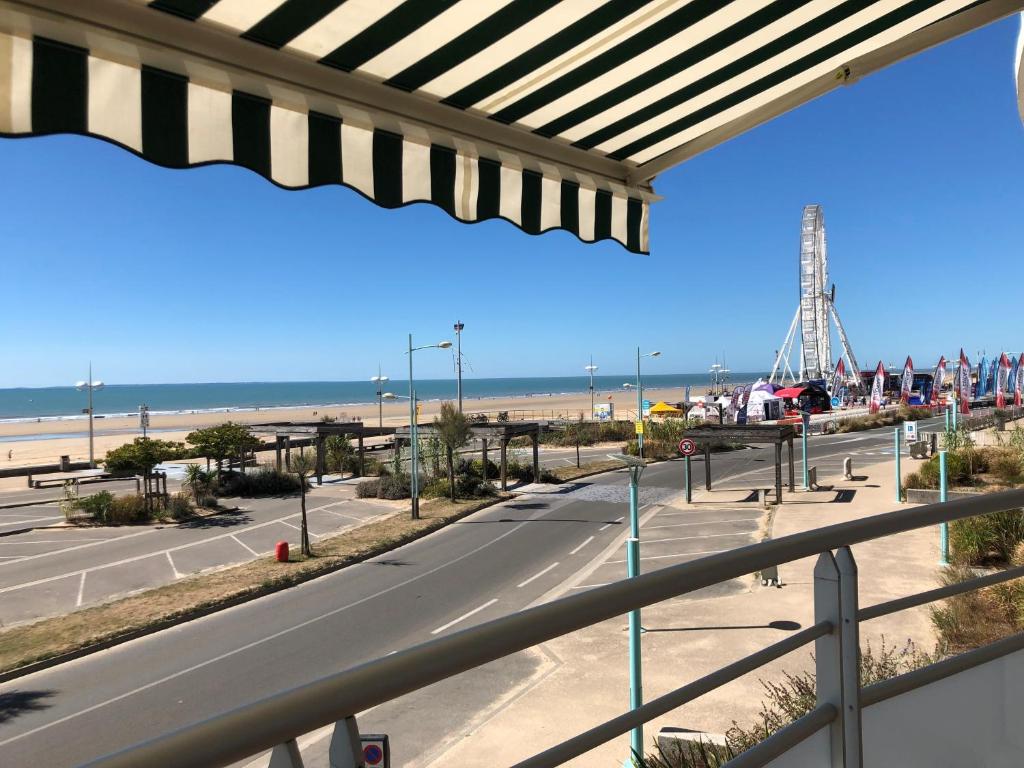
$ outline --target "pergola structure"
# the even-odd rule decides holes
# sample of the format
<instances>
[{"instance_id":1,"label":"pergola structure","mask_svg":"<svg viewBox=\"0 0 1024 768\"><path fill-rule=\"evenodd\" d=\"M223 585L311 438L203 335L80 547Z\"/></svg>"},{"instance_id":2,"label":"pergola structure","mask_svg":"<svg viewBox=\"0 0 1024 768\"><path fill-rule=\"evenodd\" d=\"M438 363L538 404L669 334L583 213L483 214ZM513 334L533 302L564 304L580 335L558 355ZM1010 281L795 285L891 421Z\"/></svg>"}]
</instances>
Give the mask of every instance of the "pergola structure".
<instances>
[{"instance_id":1,"label":"pergola structure","mask_svg":"<svg viewBox=\"0 0 1024 768\"><path fill-rule=\"evenodd\" d=\"M497 442L500 455L499 474L502 491L507 490L507 444L515 437L527 436L531 438L533 473L535 480L540 477L539 448L539 435L544 426L541 422L502 422L504 423L471 424L472 441L480 443L484 480L487 480L487 466L489 446ZM408 442L410 438L410 427L404 426L394 431L396 447L401 440ZM431 425L417 425L417 433L419 437L427 437L436 436L436 429Z\"/></svg>"},{"instance_id":2,"label":"pergola structure","mask_svg":"<svg viewBox=\"0 0 1024 768\"><path fill-rule=\"evenodd\" d=\"M782 445L787 443L789 470L788 483L791 494L795 489L794 458L793 442L798 432L793 425L727 425L703 424L684 431L683 436L691 439L703 450L705 462L705 482L706 490L711 491L711 446L716 443L773 444L775 448L775 496L778 503L782 504ZM687 487L687 502L690 502L690 488Z\"/></svg>"},{"instance_id":3,"label":"pergola structure","mask_svg":"<svg viewBox=\"0 0 1024 768\"><path fill-rule=\"evenodd\" d=\"M359 475L364 475L365 444L363 438L394 434L396 429L389 427L374 427L366 426L361 422L277 422L251 425L248 430L258 435L273 435L276 454L275 463L278 470L282 470L282 450L284 454L284 466L290 468L291 458L291 441L293 437L309 439L314 442L316 453L315 475L318 485L322 485L322 478L325 471L325 444L327 437L334 435L353 436L358 439Z\"/></svg>"}]
</instances>

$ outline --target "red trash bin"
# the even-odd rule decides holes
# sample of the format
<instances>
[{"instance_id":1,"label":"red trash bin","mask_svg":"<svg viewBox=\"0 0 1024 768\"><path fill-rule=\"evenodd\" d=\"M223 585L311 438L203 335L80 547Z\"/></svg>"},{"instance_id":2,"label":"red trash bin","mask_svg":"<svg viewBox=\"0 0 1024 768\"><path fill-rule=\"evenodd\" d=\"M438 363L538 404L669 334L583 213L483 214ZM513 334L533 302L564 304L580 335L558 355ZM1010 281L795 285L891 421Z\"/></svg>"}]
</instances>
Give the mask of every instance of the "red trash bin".
<instances>
[{"instance_id":1,"label":"red trash bin","mask_svg":"<svg viewBox=\"0 0 1024 768\"><path fill-rule=\"evenodd\" d=\"M287 562L289 559L289 546L287 541L279 541L275 546L275 557L278 562Z\"/></svg>"}]
</instances>

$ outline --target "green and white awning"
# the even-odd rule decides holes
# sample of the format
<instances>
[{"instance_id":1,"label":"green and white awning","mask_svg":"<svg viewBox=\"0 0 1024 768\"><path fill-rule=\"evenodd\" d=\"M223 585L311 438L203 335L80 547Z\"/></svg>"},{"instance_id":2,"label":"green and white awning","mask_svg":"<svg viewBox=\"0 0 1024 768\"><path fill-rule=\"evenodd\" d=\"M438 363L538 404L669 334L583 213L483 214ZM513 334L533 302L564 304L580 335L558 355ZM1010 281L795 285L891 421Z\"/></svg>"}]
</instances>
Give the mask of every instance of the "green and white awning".
<instances>
[{"instance_id":1,"label":"green and white awning","mask_svg":"<svg viewBox=\"0 0 1024 768\"><path fill-rule=\"evenodd\" d=\"M503 217L532 235L562 227L588 242L612 238L633 252L648 252L649 206L656 198L650 182L658 173L797 105L911 54L1021 9L1021 0L648 0L0 0L0 134L84 133L113 141L162 166L185 167L220 162L242 165L287 188L344 183L385 208L430 201L464 222Z\"/></svg>"}]
</instances>

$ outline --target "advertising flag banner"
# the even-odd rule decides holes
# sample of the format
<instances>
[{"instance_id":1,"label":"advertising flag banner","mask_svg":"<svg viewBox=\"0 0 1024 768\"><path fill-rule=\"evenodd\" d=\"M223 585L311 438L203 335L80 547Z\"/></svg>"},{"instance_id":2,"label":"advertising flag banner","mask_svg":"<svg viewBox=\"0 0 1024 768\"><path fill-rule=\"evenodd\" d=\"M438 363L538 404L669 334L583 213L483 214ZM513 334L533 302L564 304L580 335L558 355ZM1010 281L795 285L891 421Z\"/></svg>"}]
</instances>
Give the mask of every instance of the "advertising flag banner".
<instances>
[{"instance_id":1,"label":"advertising flag banner","mask_svg":"<svg viewBox=\"0 0 1024 768\"><path fill-rule=\"evenodd\" d=\"M999 361L994 358L991 362L987 377L986 386L986 394L990 393L994 393L996 386L996 380L998 369Z\"/></svg>"},{"instance_id":2,"label":"advertising flag banner","mask_svg":"<svg viewBox=\"0 0 1024 768\"><path fill-rule=\"evenodd\" d=\"M939 400L940 392L946 376L946 361L943 355L941 356L936 367L933 377L933 381L930 401L932 405L937 405Z\"/></svg>"},{"instance_id":3,"label":"advertising flag banner","mask_svg":"<svg viewBox=\"0 0 1024 768\"><path fill-rule=\"evenodd\" d=\"M869 409L870 413L875 413L879 411L882 401L885 378L885 369L882 362L879 361L873 381L870 400Z\"/></svg>"},{"instance_id":4,"label":"advertising flag banner","mask_svg":"<svg viewBox=\"0 0 1024 768\"><path fill-rule=\"evenodd\" d=\"M902 375L900 399L903 404L908 404L911 393L913 382L913 362L909 355L906 360Z\"/></svg>"},{"instance_id":5,"label":"advertising flag banner","mask_svg":"<svg viewBox=\"0 0 1024 768\"><path fill-rule=\"evenodd\" d=\"M970 411L971 389L971 369L969 361L961 347L957 378L959 413L965 415L969 415Z\"/></svg>"},{"instance_id":6,"label":"advertising flag banner","mask_svg":"<svg viewBox=\"0 0 1024 768\"><path fill-rule=\"evenodd\" d=\"M845 367L843 358L840 358L837 363L835 368L831 387L830 394L834 396L838 395L839 391L842 386L845 379Z\"/></svg>"},{"instance_id":7,"label":"advertising flag banner","mask_svg":"<svg viewBox=\"0 0 1024 768\"><path fill-rule=\"evenodd\" d=\"M998 367L995 384L996 394L996 408L1005 408L1006 404L1006 397L1011 364L1006 354L1002 353L998 361Z\"/></svg>"},{"instance_id":8,"label":"advertising flag banner","mask_svg":"<svg viewBox=\"0 0 1024 768\"><path fill-rule=\"evenodd\" d=\"M977 397L981 397L987 394L987 372L988 370L987 359L983 356L979 362L977 368L977 380L976 391L975 393Z\"/></svg>"},{"instance_id":9,"label":"advertising flag banner","mask_svg":"<svg viewBox=\"0 0 1024 768\"><path fill-rule=\"evenodd\" d=\"M1014 405L1019 408L1022 404L1022 389L1024 389L1022 379L1024 379L1024 353L1022 353L1017 361L1014 385Z\"/></svg>"}]
</instances>

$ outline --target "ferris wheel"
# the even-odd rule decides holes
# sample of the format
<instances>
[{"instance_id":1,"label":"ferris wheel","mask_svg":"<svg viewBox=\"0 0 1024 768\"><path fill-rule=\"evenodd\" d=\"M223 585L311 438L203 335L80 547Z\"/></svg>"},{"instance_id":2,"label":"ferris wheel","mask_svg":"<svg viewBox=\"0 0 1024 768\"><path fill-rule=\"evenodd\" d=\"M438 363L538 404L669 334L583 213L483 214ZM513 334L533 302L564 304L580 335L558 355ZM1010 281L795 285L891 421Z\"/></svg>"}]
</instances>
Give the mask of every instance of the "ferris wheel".
<instances>
[{"instance_id":1,"label":"ferris wheel","mask_svg":"<svg viewBox=\"0 0 1024 768\"><path fill-rule=\"evenodd\" d=\"M799 259L799 303L783 345L777 354L769 381L804 381L812 379L828 379L833 373L830 320L835 324L844 354L849 364L848 370L855 382L859 382L860 375L858 366L835 307L835 285L829 286L827 243L821 205L806 205L802 213ZM800 338L800 354L795 374L791 360L797 334Z\"/></svg>"}]
</instances>

